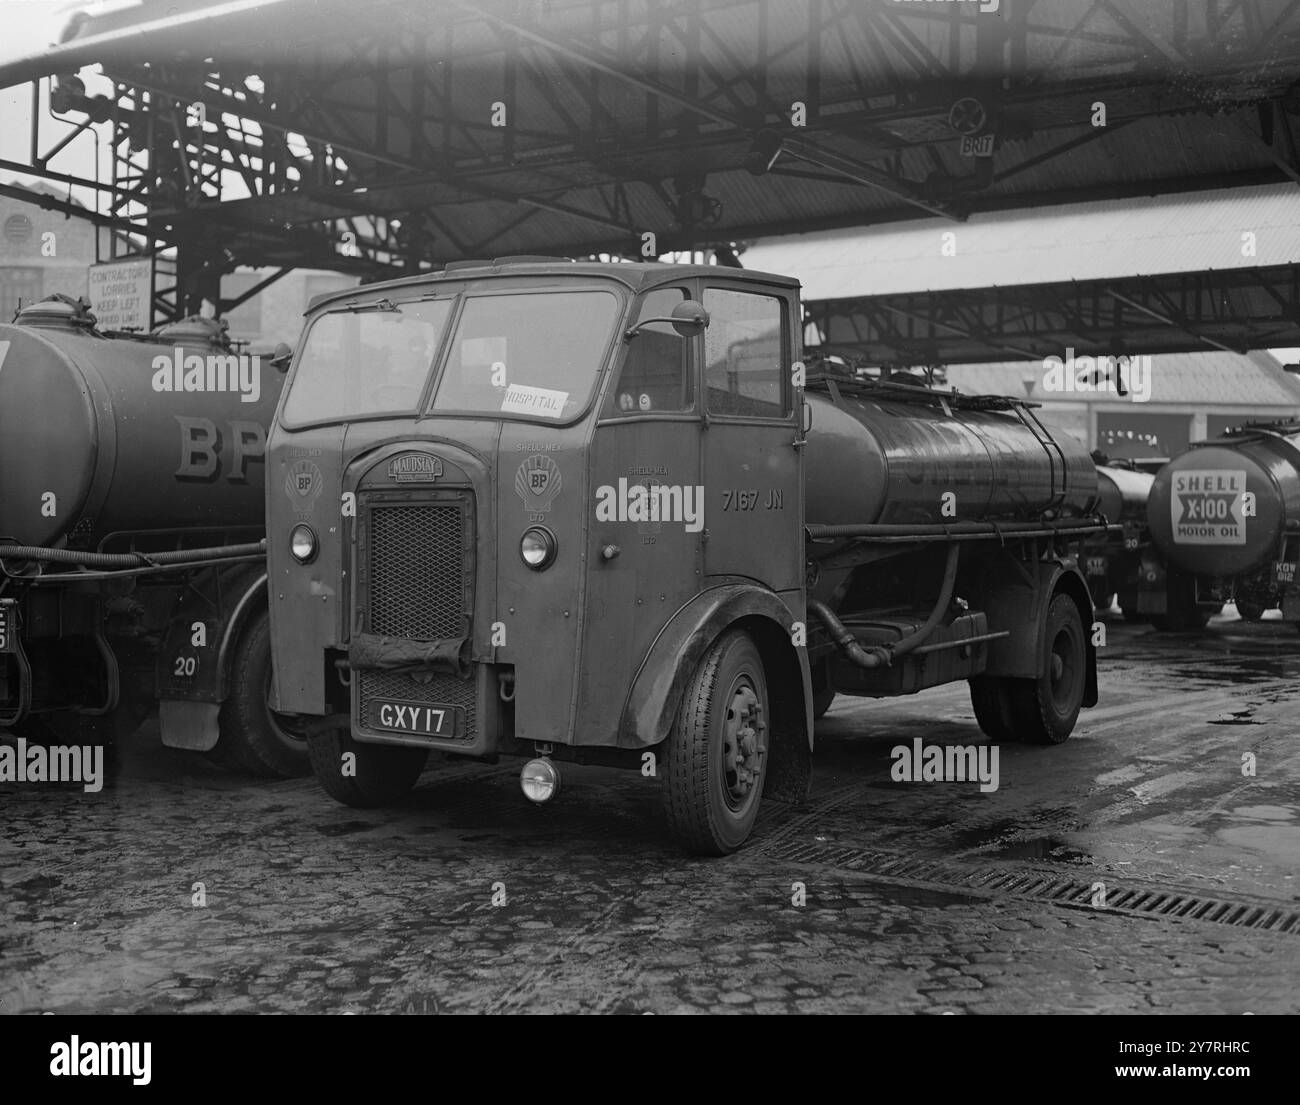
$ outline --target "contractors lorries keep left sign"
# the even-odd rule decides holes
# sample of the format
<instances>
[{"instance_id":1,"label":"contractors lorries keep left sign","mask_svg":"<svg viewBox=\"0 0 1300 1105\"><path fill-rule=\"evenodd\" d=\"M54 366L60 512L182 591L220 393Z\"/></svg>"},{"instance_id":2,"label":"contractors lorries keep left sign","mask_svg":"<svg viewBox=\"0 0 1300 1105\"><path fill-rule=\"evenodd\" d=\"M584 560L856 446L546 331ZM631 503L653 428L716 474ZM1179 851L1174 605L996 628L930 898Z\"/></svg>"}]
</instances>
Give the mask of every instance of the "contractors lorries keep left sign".
<instances>
[{"instance_id":1,"label":"contractors lorries keep left sign","mask_svg":"<svg viewBox=\"0 0 1300 1105\"><path fill-rule=\"evenodd\" d=\"M148 331L152 325L151 308L153 277L153 263L151 257L113 261L90 266L88 272L88 298L100 329Z\"/></svg>"},{"instance_id":2,"label":"contractors lorries keep left sign","mask_svg":"<svg viewBox=\"0 0 1300 1105\"><path fill-rule=\"evenodd\" d=\"M1244 545L1246 541L1245 519L1243 506L1246 489L1246 472L1242 470L1184 470L1174 474L1170 507L1174 543L1188 545Z\"/></svg>"}]
</instances>

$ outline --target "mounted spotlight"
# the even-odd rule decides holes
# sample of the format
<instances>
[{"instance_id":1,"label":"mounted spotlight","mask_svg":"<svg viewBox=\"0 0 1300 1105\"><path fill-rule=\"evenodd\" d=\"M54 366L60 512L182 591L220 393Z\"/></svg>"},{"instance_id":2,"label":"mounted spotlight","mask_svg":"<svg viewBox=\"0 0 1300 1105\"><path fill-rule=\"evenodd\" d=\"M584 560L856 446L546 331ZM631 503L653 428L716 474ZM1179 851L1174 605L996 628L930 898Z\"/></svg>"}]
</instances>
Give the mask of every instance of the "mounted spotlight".
<instances>
[{"instance_id":1,"label":"mounted spotlight","mask_svg":"<svg viewBox=\"0 0 1300 1105\"><path fill-rule=\"evenodd\" d=\"M766 131L759 134L752 143L742 162L744 168L753 175L760 176L770 171L782 153L782 137L774 132Z\"/></svg>"},{"instance_id":2,"label":"mounted spotlight","mask_svg":"<svg viewBox=\"0 0 1300 1105\"><path fill-rule=\"evenodd\" d=\"M77 75L57 75L50 93L50 110L59 114L65 114L79 106L85 99L85 85Z\"/></svg>"},{"instance_id":3,"label":"mounted spotlight","mask_svg":"<svg viewBox=\"0 0 1300 1105\"><path fill-rule=\"evenodd\" d=\"M989 112L983 102L975 97L967 96L959 99L951 105L948 116L948 125L961 136L974 136L983 133L989 125Z\"/></svg>"},{"instance_id":4,"label":"mounted spotlight","mask_svg":"<svg viewBox=\"0 0 1300 1105\"><path fill-rule=\"evenodd\" d=\"M721 201L703 191L704 179L701 175L697 177L680 177L673 181L678 196L676 206L677 220L682 227L712 227L721 219L723 208Z\"/></svg>"}]
</instances>

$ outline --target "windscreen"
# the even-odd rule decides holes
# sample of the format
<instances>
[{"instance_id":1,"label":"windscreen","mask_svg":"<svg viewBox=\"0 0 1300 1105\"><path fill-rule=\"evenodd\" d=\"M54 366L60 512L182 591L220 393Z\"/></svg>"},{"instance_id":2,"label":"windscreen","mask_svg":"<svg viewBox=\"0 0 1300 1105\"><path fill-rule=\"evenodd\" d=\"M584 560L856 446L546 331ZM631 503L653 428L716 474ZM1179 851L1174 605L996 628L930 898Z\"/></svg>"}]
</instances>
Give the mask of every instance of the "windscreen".
<instances>
[{"instance_id":1,"label":"windscreen","mask_svg":"<svg viewBox=\"0 0 1300 1105\"><path fill-rule=\"evenodd\" d=\"M291 425L344 419L375 414L415 412L429 376L456 299L452 297L330 313L318 317L310 327L284 409L283 420Z\"/></svg>"},{"instance_id":2,"label":"windscreen","mask_svg":"<svg viewBox=\"0 0 1300 1105\"><path fill-rule=\"evenodd\" d=\"M488 294L467 297L449 346L447 361L433 403L433 410L564 420L573 416L585 406L599 375L605 352L621 304L612 291L586 290Z\"/></svg>"},{"instance_id":3,"label":"windscreen","mask_svg":"<svg viewBox=\"0 0 1300 1105\"><path fill-rule=\"evenodd\" d=\"M620 312L620 300L613 292L600 290L506 292L466 296L450 341L432 405L432 411L563 420L576 415L586 404L597 381L609 339ZM286 424L299 425L387 414L415 413L454 311L455 295L442 299L390 304L323 314L310 326L282 417Z\"/></svg>"}]
</instances>

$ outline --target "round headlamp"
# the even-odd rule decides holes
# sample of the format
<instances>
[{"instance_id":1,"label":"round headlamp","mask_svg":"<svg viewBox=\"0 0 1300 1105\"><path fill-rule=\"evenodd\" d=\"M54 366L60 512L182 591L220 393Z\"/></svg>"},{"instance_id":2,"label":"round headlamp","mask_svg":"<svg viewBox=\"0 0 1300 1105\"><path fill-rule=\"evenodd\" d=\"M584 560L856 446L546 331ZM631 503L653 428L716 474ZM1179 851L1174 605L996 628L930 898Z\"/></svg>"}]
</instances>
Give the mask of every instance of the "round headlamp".
<instances>
[{"instance_id":1,"label":"round headlamp","mask_svg":"<svg viewBox=\"0 0 1300 1105\"><path fill-rule=\"evenodd\" d=\"M299 563L307 564L314 559L318 550L318 541L316 535L309 525L299 524L292 531L290 537L290 552Z\"/></svg>"}]
</instances>

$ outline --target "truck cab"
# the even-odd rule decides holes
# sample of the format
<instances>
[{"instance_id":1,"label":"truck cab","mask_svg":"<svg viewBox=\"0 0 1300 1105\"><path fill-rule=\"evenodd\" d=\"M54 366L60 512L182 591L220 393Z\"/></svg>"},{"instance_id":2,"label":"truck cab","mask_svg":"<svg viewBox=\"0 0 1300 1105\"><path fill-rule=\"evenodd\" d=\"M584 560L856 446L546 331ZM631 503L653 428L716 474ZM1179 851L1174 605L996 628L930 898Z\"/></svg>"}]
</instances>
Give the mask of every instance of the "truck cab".
<instances>
[{"instance_id":1,"label":"truck cab","mask_svg":"<svg viewBox=\"0 0 1300 1105\"><path fill-rule=\"evenodd\" d=\"M431 749L481 759L522 756L524 792L543 800L558 787L557 760L626 765L661 783L670 830L691 851L719 854L738 848L751 829L762 791L799 797L808 786L812 699L808 654L798 643L804 618L803 405L794 370L801 334L796 280L717 267L588 263L536 258L450 265L447 270L339 293L312 304L267 447L269 573L274 669L272 708L310 720L312 765L326 792L351 805L384 804L413 786Z\"/></svg>"}]
</instances>

